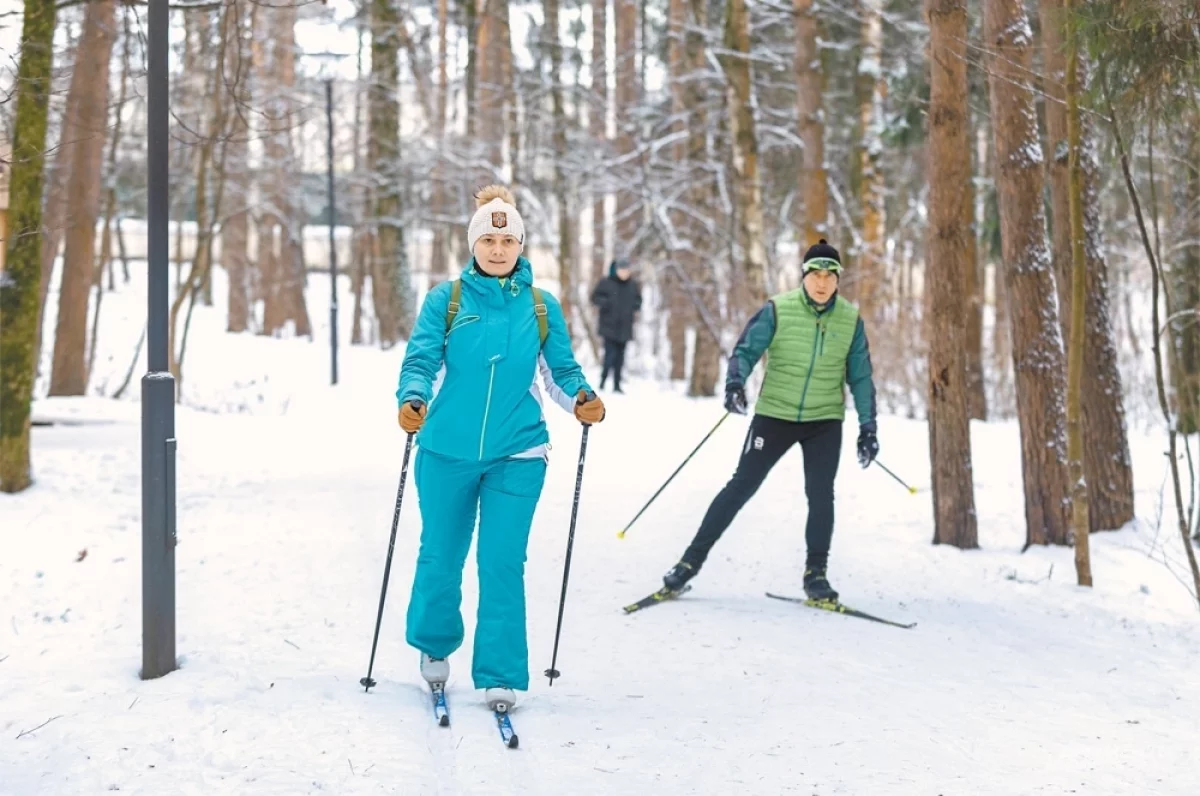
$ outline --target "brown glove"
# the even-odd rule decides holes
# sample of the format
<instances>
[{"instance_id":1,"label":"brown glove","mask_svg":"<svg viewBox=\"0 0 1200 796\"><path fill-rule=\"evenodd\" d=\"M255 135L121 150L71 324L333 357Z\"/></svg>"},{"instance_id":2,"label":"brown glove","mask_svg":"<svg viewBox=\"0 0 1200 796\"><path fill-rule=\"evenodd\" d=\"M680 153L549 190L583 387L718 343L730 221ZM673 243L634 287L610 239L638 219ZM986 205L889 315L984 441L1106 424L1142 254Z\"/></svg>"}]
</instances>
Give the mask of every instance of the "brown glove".
<instances>
[{"instance_id":1,"label":"brown glove","mask_svg":"<svg viewBox=\"0 0 1200 796\"><path fill-rule=\"evenodd\" d=\"M420 429L424 422L426 413L426 407L423 402L417 401L411 401L403 404L399 411L399 425L407 434L414 434Z\"/></svg>"},{"instance_id":2,"label":"brown glove","mask_svg":"<svg viewBox=\"0 0 1200 796\"><path fill-rule=\"evenodd\" d=\"M586 425L590 425L601 422L604 418L606 413L604 405L600 398L593 393L580 390L577 396L577 400L574 409L574 414L579 421Z\"/></svg>"}]
</instances>

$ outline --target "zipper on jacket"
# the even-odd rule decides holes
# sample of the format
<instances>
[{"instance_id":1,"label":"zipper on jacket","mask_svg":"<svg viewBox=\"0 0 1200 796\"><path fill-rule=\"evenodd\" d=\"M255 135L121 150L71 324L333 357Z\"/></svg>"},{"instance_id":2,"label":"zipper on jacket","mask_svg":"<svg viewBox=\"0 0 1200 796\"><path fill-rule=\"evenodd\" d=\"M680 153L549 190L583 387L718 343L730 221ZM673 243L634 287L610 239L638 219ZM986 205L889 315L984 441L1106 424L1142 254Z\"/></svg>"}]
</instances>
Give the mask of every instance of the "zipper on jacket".
<instances>
[{"instance_id":1,"label":"zipper on jacket","mask_svg":"<svg viewBox=\"0 0 1200 796\"><path fill-rule=\"evenodd\" d=\"M821 337L821 325L819 319L815 323L814 339L812 345L812 353L810 358L810 362L803 389L797 416L797 422L801 421L803 411L804 403L815 363L815 359L817 355L817 347Z\"/></svg>"},{"instance_id":2,"label":"zipper on jacket","mask_svg":"<svg viewBox=\"0 0 1200 796\"><path fill-rule=\"evenodd\" d=\"M486 429L490 407L494 379L495 363L493 360L490 369L489 382L484 414L481 428L479 450L479 460L483 460L484 443L486 435Z\"/></svg>"}]
</instances>

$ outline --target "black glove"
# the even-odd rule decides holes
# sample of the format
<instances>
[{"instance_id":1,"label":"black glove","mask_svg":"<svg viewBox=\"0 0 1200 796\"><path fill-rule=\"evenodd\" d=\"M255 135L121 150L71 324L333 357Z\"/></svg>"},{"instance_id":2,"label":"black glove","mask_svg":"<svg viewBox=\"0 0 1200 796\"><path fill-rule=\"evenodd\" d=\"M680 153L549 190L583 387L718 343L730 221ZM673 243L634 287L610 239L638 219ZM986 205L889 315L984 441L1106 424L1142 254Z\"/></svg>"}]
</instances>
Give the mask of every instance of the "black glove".
<instances>
[{"instance_id":1,"label":"black glove","mask_svg":"<svg viewBox=\"0 0 1200 796\"><path fill-rule=\"evenodd\" d=\"M857 445L858 461L863 468L868 467L874 460L878 454L880 447L877 439L874 422L861 425Z\"/></svg>"},{"instance_id":2,"label":"black glove","mask_svg":"<svg viewBox=\"0 0 1200 796\"><path fill-rule=\"evenodd\" d=\"M726 385L726 394L724 404L725 409L732 413L744 415L747 410L747 402L744 390L741 384L734 384Z\"/></svg>"}]
</instances>

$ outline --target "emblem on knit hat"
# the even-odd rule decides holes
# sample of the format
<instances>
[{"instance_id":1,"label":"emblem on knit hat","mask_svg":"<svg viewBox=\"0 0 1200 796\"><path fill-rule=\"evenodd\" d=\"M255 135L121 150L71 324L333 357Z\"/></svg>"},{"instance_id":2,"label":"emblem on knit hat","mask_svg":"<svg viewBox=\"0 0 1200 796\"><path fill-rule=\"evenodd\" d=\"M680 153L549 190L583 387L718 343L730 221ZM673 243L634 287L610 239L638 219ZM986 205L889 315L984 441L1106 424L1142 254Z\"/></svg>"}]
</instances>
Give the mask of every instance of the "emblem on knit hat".
<instances>
[{"instance_id":1,"label":"emblem on knit hat","mask_svg":"<svg viewBox=\"0 0 1200 796\"><path fill-rule=\"evenodd\" d=\"M491 224L494 229L504 229L507 225L507 212L502 211L491 212Z\"/></svg>"}]
</instances>

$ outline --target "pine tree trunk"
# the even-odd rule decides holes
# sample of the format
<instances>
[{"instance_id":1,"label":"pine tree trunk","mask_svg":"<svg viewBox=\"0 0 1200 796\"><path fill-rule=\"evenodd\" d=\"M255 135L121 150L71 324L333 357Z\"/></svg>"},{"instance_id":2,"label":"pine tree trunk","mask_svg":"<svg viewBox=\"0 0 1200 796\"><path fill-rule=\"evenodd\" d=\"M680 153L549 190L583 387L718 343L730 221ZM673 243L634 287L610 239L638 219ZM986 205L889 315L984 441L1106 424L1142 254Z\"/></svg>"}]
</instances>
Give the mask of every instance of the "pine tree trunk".
<instances>
[{"instance_id":1,"label":"pine tree trunk","mask_svg":"<svg viewBox=\"0 0 1200 796\"><path fill-rule=\"evenodd\" d=\"M432 179L432 200L433 228L431 257L429 270L431 287L448 277L450 271L449 254L449 229L445 220L448 214L443 158L439 154L433 165ZM446 123L449 97L448 70L448 0L438 0L437 9L438 60L437 65L437 96L434 121L434 133L441 153L446 150Z\"/></svg>"},{"instance_id":2,"label":"pine tree trunk","mask_svg":"<svg viewBox=\"0 0 1200 796\"><path fill-rule=\"evenodd\" d=\"M248 38L250 10L246 8L236 15L228 15L225 33L226 37L224 73L230 84L228 89L237 105L230 118L225 153L227 186L225 196L231 212L227 213L221 226L221 259L228 280L228 306L227 331L233 333L245 332L250 328L249 237L251 186L248 145L250 131L247 125L244 108L249 107L251 97L250 78L252 68Z\"/></svg>"},{"instance_id":3,"label":"pine tree trunk","mask_svg":"<svg viewBox=\"0 0 1200 796\"><path fill-rule=\"evenodd\" d=\"M38 342L35 351L35 367L40 368L46 304L54 273L54 263L59 254L66 227L67 184L71 171L71 157L74 151L72 143L76 134L78 107L81 97L77 96L72 104L69 88L67 94L68 99L61 117L58 144L51 164L45 179L40 256L41 262L41 279L39 293L39 315L37 325ZM74 48L68 48L65 55L69 58L74 55ZM75 76L72 69L71 80Z\"/></svg>"},{"instance_id":4,"label":"pine tree trunk","mask_svg":"<svg viewBox=\"0 0 1200 796\"><path fill-rule=\"evenodd\" d=\"M69 144L73 149L67 187L67 226L49 392L50 396L77 396L87 394L87 344L89 295L93 280L96 257L95 230L100 208L103 155L108 123L109 66L116 35L115 0L99 0L86 5L83 30L71 83L71 94L78 95L76 126Z\"/></svg>"},{"instance_id":5,"label":"pine tree trunk","mask_svg":"<svg viewBox=\"0 0 1200 796\"><path fill-rule=\"evenodd\" d=\"M987 420L987 405L983 364L983 311L984 301L983 270L980 266L978 241L976 231L976 193L973 171L966 185L966 198L963 209L967 240L963 272L965 279L964 294L966 298L965 370L968 417L973 420ZM968 147L975 141L967 112Z\"/></svg>"},{"instance_id":6,"label":"pine tree trunk","mask_svg":"<svg viewBox=\"0 0 1200 796\"><path fill-rule=\"evenodd\" d=\"M563 99L562 82L562 50L559 27L559 0L544 0L545 24L543 28L544 46L548 52L550 63L554 164L554 192L558 214L558 240L557 253L560 287L558 296L569 334L573 338L573 317L576 300L575 292L573 238L571 221L573 212L569 196L569 186L565 168L568 157L567 128Z\"/></svg>"},{"instance_id":7,"label":"pine tree trunk","mask_svg":"<svg viewBox=\"0 0 1200 796\"><path fill-rule=\"evenodd\" d=\"M856 263L859 276L855 288L855 296L862 316L869 323L878 319L878 309L883 300L883 282L885 267L885 208L882 166L884 121L883 117L887 83L882 67L882 16L883 0L862 0L862 52L858 71L860 104L859 110L861 134L858 156L860 173L859 196L862 213L862 249Z\"/></svg>"},{"instance_id":8,"label":"pine tree trunk","mask_svg":"<svg viewBox=\"0 0 1200 796\"><path fill-rule=\"evenodd\" d=\"M607 149L607 122L608 100L607 81L608 75L607 52L607 0L591 0L592 16L591 77L592 102L589 113L589 131L596 144L598 157L602 158ZM605 245L606 229L605 194L600 186L593 191L593 222L592 229L593 241L591 259L593 284L604 277L606 269ZM594 184L604 185L594 180ZM671 0L676 4L680 0Z\"/></svg>"},{"instance_id":9,"label":"pine tree trunk","mask_svg":"<svg viewBox=\"0 0 1200 796\"><path fill-rule=\"evenodd\" d=\"M1027 544L1069 544L1071 527L1067 464L1065 401L1065 355L1057 309L1056 283L1046 237L1043 205L1044 163L1032 90L1026 86L1032 70L1032 32L1021 0L985 0L985 41L991 53L989 75L1004 266L1006 274L1019 425L1022 443L1027 532Z\"/></svg>"},{"instance_id":10,"label":"pine tree trunk","mask_svg":"<svg viewBox=\"0 0 1200 796\"><path fill-rule=\"evenodd\" d=\"M634 0L613 0L615 21L615 77L616 147L618 157L622 159L622 164L616 171L620 183L616 192L617 200L615 225L614 257L629 257L639 227L638 212L637 180L633 163L629 161L638 139L635 113L638 101L637 45L638 3Z\"/></svg>"},{"instance_id":11,"label":"pine tree trunk","mask_svg":"<svg viewBox=\"0 0 1200 796\"><path fill-rule=\"evenodd\" d=\"M370 117L367 167L373 190L372 216L375 229L371 247L372 261L371 276L375 313L379 326L379 342L384 349L390 348L406 336L411 328L411 318L407 308L408 276L401 222L401 189L402 173L400 159L398 82L399 72L397 27L399 19L393 0L371 0L372 45L371 78L369 91ZM486 26L481 26L481 39Z\"/></svg>"},{"instance_id":12,"label":"pine tree trunk","mask_svg":"<svg viewBox=\"0 0 1200 796\"><path fill-rule=\"evenodd\" d=\"M695 44L698 37L687 30L689 0L668 0L668 64L671 94L672 134L680 136L672 148L672 159L675 167L683 176L689 168L688 155L688 137L683 135L689 128L687 117L689 110L689 85L685 78L688 72L691 54L687 48ZM696 320L695 310L683 284L681 273L691 273L693 252L672 250L668 254L674 261L674 268L669 268L662 283L663 295L662 303L667 312L667 334L670 350L670 379L677 381L687 377L687 330ZM690 221L680 209L672 209L669 216L677 237L684 237Z\"/></svg>"},{"instance_id":13,"label":"pine tree trunk","mask_svg":"<svg viewBox=\"0 0 1200 796\"><path fill-rule=\"evenodd\" d=\"M973 275L974 263L968 252L974 245L964 208L972 208L969 194L970 172L970 145L966 70L967 0L925 0L930 28L931 91L929 115L929 229L925 286L928 338L928 399L935 544L948 544L967 549L978 547L977 519L975 509L967 381L966 356L961 342L966 336L967 303L963 301L964 273Z\"/></svg>"},{"instance_id":14,"label":"pine tree trunk","mask_svg":"<svg viewBox=\"0 0 1200 796\"><path fill-rule=\"evenodd\" d=\"M715 395L720 368L721 349L713 335L716 331L705 321L719 316L718 287L712 259L702 256L709 235L696 217L708 216L714 203L714 188L711 173L705 168L711 159L709 144L710 125L716 127L703 107L710 88L699 78L709 58L703 32L708 25L706 0L685 0L685 21L684 54L686 74L694 77L683 84L682 104L690 113L687 122L686 152L683 160L688 172L686 197L691 211L683 224L682 233L690 244L686 253L684 272L695 294L692 299L695 327L693 355L688 395L694 397Z\"/></svg>"},{"instance_id":15,"label":"pine tree trunk","mask_svg":"<svg viewBox=\"0 0 1200 796\"><path fill-rule=\"evenodd\" d=\"M1185 170L1177 181L1179 243L1177 265L1172 269L1176 313L1182 313L1170 326L1177 353L1176 366L1172 371L1172 381L1177 403L1179 433L1187 435L1200 433L1200 128L1200 113L1194 113L1183 135L1180 162Z\"/></svg>"},{"instance_id":16,"label":"pine tree trunk","mask_svg":"<svg viewBox=\"0 0 1200 796\"><path fill-rule=\"evenodd\" d=\"M753 86L750 65L750 22L745 0L729 0L726 6L725 37L724 41L727 54L721 58L728 86L727 98L733 148L733 162L736 178L734 188L736 230L734 294L740 296L734 314L740 322L749 317L767 298L761 178L759 172L759 149L755 124Z\"/></svg>"},{"instance_id":17,"label":"pine tree trunk","mask_svg":"<svg viewBox=\"0 0 1200 796\"><path fill-rule=\"evenodd\" d=\"M1082 380L1082 434L1084 449L1084 472L1089 488L1089 523L1091 531L1120 529L1134 517L1133 479L1114 326L1112 322L1099 193L1100 172L1095 135L1088 117L1080 114L1081 155L1080 197L1084 222L1085 296ZM1046 68L1045 105L1051 197L1054 262L1064 340L1068 339L1074 301L1072 283L1072 242L1067 134L1068 130L1065 85L1066 59L1063 32L1065 0L1041 0L1041 31ZM1079 60L1079 90L1085 91L1089 77L1086 61Z\"/></svg>"},{"instance_id":18,"label":"pine tree trunk","mask_svg":"<svg viewBox=\"0 0 1200 796\"><path fill-rule=\"evenodd\" d=\"M34 381L41 268L42 191L56 6L55 0L25 0L16 86L16 94L9 188L8 234L4 274L0 282L0 491L10 493L22 491L32 484L30 453L30 411Z\"/></svg>"},{"instance_id":19,"label":"pine tree trunk","mask_svg":"<svg viewBox=\"0 0 1200 796\"><path fill-rule=\"evenodd\" d=\"M824 156L823 75L818 47L818 29L813 0L793 0L796 19L796 48L794 65L797 85L798 133L803 145L802 162L799 172L797 202L800 237L800 258L807 247L817 242L818 238L828 237L828 194Z\"/></svg>"}]
</instances>

